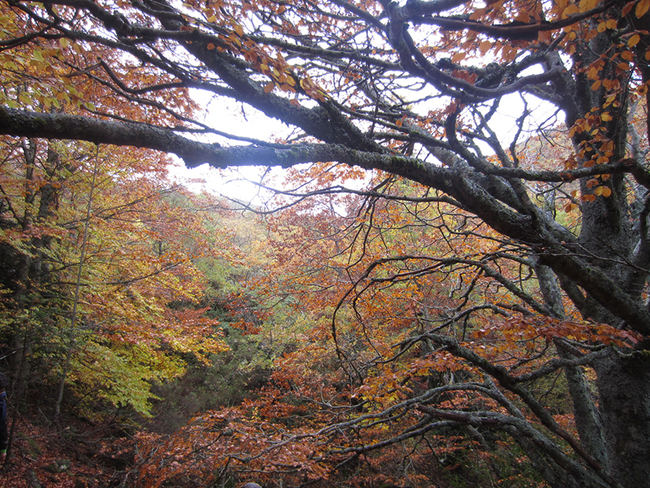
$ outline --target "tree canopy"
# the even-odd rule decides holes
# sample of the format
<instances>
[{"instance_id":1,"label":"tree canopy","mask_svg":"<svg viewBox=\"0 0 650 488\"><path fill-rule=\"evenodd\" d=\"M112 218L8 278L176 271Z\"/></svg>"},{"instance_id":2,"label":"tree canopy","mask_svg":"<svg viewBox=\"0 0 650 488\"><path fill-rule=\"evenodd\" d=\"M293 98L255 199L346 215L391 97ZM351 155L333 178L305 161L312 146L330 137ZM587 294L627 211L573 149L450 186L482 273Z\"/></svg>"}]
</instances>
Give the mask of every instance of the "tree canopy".
<instances>
[{"instance_id":1,"label":"tree canopy","mask_svg":"<svg viewBox=\"0 0 650 488\"><path fill-rule=\"evenodd\" d=\"M336 455L353 457L452 426L499 430L514 440L551 487L633 487L646 485L650 470L650 364L646 350L650 327L647 288L649 264L648 90L650 79L649 1L410 0L405 2L367 1L116 1L69 0L40 2L2 1L0 129L8 145L13 137L70 140L151 149L179 156L189 168L205 163L218 167L253 164L291 168L295 189L283 191L289 203L336 194L347 195L329 215L324 207L297 208L295 216L318 215L313 228L292 227L293 236L312 237L328 256L340 258L321 279L292 281L297 296L320 282L327 297L336 353L328 360L340 363L349 384L375 399L353 420L322 413L313 423L325 435L395 422L408 412L410 419L365 443L339 439ZM535 392L536 381L564 369L574 428L561 422ZM258 140L245 115L253 109L291 128L285 140ZM241 103L242 118L235 128L216 103L202 119L191 93ZM464 370L446 385L431 381L390 396L409 381L437 370L441 353L447 369ZM300 453L306 464L325 455L324 449ZM315 277L322 271L314 258L300 263ZM274 437L262 451L271 452L290 441ZM362 179L364 189L341 187L344 179ZM472 401L453 402L451 390L471 396ZM508 348L485 347L489 344L507 337ZM347 237L325 246L327 237L338 233ZM311 476L323 476L322 466L311 465ZM345 330L354 319L362 331ZM279 266L302 256L294 251Z\"/></svg>"}]
</instances>

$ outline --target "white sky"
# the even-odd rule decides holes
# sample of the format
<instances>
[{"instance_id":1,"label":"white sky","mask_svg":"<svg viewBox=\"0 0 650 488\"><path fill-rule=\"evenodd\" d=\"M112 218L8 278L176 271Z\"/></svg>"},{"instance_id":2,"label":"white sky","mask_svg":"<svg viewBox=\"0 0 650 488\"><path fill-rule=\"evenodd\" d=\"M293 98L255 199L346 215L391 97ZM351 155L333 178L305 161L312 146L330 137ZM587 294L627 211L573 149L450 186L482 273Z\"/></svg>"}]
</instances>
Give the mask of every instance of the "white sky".
<instances>
[{"instance_id":1,"label":"white sky","mask_svg":"<svg viewBox=\"0 0 650 488\"><path fill-rule=\"evenodd\" d=\"M212 168L206 164L194 169L187 169L179 159L170 171L171 179L196 192L202 191L259 207L270 198L270 193L252 182L262 180L269 186L281 186L281 169L276 169L265 175L266 167L246 166L222 170ZM202 122L214 128L237 136L248 137L266 141L272 141L289 135L289 126L276 119L268 118L262 113L252 108L225 98L218 98L194 89L191 94L204 109L198 116ZM498 135L504 147L508 148L516 131L516 123L522 112L524 105L518 93L503 97L496 116L491 126L498 128ZM525 141L537 129L532 125L542 123L553 113L551 105L527 95L528 109L532 112L525 129L530 132L521 133L519 142ZM209 142L218 142L231 146L234 141L212 136Z\"/></svg>"},{"instance_id":2,"label":"white sky","mask_svg":"<svg viewBox=\"0 0 650 488\"><path fill-rule=\"evenodd\" d=\"M247 204L251 203L259 205L265 200L265 191L251 182L260 181L266 170L264 166L245 166L220 170L211 167L207 164L191 169L186 168L181 160L176 160L170 171L171 179L196 192L204 191L212 194L240 201ZM237 136L254 138L266 141L270 141L287 135L289 131L287 125L276 119L272 119L252 108L225 98L217 98L198 90L192 90L192 95L203 109L197 116L199 121L216 129ZM234 141L214 136L209 141L232 145Z\"/></svg>"}]
</instances>

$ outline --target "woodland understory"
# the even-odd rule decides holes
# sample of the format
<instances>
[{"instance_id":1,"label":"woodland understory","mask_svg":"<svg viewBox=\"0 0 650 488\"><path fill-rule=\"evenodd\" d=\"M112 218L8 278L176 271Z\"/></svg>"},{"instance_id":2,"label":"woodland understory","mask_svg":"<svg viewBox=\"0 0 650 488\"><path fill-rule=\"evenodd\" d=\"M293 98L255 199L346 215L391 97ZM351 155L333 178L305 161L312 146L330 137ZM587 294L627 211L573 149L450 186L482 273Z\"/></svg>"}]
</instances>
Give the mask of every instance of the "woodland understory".
<instances>
[{"instance_id":1,"label":"woodland understory","mask_svg":"<svg viewBox=\"0 0 650 488\"><path fill-rule=\"evenodd\" d=\"M265 488L388 487L636 488L650 486L650 234L649 106L650 70L650 0L198 0L0 0L0 371L8 376L9 451L0 475L0 485L15 487L238 487L253 481ZM255 195L220 193L234 169L258 166ZM178 182L179 164L189 173L204 164L219 171L202 182Z\"/></svg>"}]
</instances>

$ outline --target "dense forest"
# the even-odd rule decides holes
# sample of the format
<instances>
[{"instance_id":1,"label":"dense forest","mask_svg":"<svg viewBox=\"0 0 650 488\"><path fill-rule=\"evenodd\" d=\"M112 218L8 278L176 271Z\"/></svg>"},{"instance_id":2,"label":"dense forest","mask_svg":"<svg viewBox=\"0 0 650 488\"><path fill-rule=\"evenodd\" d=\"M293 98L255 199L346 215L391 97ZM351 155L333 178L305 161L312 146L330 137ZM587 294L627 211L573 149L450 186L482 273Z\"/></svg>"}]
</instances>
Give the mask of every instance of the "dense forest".
<instances>
[{"instance_id":1,"label":"dense forest","mask_svg":"<svg viewBox=\"0 0 650 488\"><path fill-rule=\"evenodd\" d=\"M650 480L650 234L649 106L650 94L650 0L201 0L0 0L0 372L7 376L7 449L0 474L0 485L11 487L216 487L388 487L639 488ZM261 166L258 197L218 196L223 179L209 180L207 192L189 191L169 175L178 160L187 168Z\"/></svg>"}]
</instances>

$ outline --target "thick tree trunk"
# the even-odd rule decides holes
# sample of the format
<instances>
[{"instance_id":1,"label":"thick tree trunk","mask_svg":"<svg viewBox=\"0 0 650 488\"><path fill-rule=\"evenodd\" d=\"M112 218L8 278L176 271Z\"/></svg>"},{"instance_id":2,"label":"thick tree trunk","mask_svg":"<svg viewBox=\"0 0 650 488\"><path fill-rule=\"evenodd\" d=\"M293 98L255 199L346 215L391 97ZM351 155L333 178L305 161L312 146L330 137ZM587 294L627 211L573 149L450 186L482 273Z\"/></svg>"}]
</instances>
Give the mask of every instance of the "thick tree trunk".
<instances>
[{"instance_id":1,"label":"thick tree trunk","mask_svg":"<svg viewBox=\"0 0 650 488\"><path fill-rule=\"evenodd\" d=\"M600 408L609 455L611 474L624 488L637 488L650 486L650 354L646 351L639 351L632 355L623 356L614 351L610 355L596 365L598 376L597 384L600 396Z\"/></svg>"}]
</instances>

